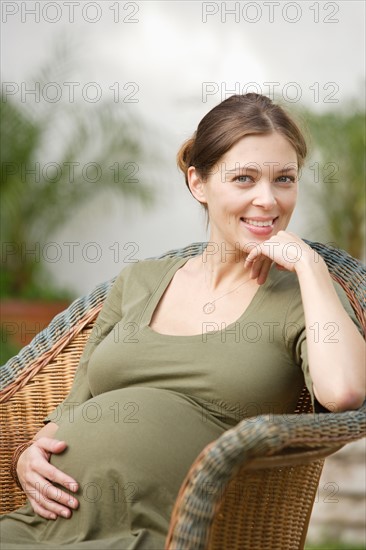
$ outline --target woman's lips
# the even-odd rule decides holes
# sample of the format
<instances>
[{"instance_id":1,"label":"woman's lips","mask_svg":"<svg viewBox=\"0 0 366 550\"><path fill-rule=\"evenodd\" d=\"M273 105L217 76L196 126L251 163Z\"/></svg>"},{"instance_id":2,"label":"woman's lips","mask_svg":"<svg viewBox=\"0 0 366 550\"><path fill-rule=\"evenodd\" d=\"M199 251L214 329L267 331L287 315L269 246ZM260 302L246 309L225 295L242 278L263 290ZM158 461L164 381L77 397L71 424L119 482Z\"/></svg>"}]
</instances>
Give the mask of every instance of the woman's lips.
<instances>
[{"instance_id":1,"label":"woman's lips","mask_svg":"<svg viewBox=\"0 0 366 550\"><path fill-rule=\"evenodd\" d=\"M252 218L240 218L240 223L248 230L255 235L270 235L273 230L278 217L270 219Z\"/></svg>"}]
</instances>

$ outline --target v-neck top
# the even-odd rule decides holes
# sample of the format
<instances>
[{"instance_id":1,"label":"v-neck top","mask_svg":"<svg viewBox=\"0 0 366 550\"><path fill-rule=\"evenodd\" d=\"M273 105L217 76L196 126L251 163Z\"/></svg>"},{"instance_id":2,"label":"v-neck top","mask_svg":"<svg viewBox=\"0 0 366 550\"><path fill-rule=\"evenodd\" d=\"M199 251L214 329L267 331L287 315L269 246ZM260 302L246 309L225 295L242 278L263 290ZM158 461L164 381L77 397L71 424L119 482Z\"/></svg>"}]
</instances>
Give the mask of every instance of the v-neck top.
<instances>
[{"instance_id":1,"label":"v-neck top","mask_svg":"<svg viewBox=\"0 0 366 550\"><path fill-rule=\"evenodd\" d=\"M191 335L173 335L158 332L150 326L153 315L163 295L177 271L185 265L190 258L179 258L167 271L158 284L155 292L152 293L142 314L139 322L142 330L153 333L153 336L167 338L167 341L179 341L183 338L195 340L205 338L203 332ZM250 302L238 319L230 324L216 322L214 315L207 316L207 323L211 326L210 335L216 335L216 337L221 337L221 333L226 331L230 332L234 328L237 323L242 323L247 317L250 318L251 311L264 299L265 295L266 289L271 287L273 283L269 278L264 285L259 286Z\"/></svg>"},{"instance_id":2,"label":"v-neck top","mask_svg":"<svg viewBox=\"0 0 366 550\"><path fill-rule=\"evenodd\" d=\"M58 408L44 420L58 422L67 403L82 403L95 396L118 389L149 387L178 393L191 399L208 414L221 419L229 425L234 425L243 418L260 414L293 412L305 382L314 400L307 355L305 322L300 289L296 274L277 270L272 266L265 284L259 287L250 303L236 321L222 328L211 314L209 322L217 326L214 331L191 335L170 335L157 332L148 325L163 294L177 271L189 258L174 257L155 260L144 260L126 266L117 278L96 321L81 358L70 394ZM333 282L335 288L347 312L358 326L357 320L345 293L338 283Z\"/></svg>"}]
</instances>

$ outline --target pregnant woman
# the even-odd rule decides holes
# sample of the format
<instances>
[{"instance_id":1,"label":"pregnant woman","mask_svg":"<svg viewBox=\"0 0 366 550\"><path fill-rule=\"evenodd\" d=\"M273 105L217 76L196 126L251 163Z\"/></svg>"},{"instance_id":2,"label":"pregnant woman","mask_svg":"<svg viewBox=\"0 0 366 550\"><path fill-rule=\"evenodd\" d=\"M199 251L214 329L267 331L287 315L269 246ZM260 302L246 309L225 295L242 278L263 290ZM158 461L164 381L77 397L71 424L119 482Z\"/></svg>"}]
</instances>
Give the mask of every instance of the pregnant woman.
<instances>
[{"instance_id":1,"label":"pregnant woman","mask_svg":"<svg viewBox=\"0 0 366 550\"><path fill-rule=\"evenodd\" d=\"M306 143L297 125L282 108L259 94L233 95L205 114L192 138L185 142L176 156L191 195L205 207L210 228L209 244L200 256L139 261L124 268L110 291L82 355L70 394L45 420L45 426L15 454L14 474L29 498L25 506L1 518L1 544L4 549L46 548L163 550L174 502L188 469L203 448L243 418L259 414L293 412L305 383L314 402L330 410L358 409L365 397L364 344L355 315L342 288L331 279L323 259L287 228L297 201L298 177L306 155ZM332 326L332 337L323 338L322 329ZM314 324L320 328L320 338L314 338Z\"/></svg>"}]
</instances>

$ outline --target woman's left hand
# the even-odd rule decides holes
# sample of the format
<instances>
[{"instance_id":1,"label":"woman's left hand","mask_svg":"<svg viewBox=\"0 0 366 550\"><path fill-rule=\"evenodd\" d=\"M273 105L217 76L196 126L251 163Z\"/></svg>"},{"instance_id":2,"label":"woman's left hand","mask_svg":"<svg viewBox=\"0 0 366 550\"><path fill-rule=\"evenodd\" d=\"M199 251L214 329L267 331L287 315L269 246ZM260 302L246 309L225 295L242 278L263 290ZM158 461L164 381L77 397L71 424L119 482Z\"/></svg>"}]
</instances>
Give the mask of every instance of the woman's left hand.
<instances>
[{"instance_id":1,"label":"woman's left hand","mask_svg":"<svg viewBox=\"0 0 366 550\"><path fill-rule=\"evenodd\" d=\"M259 285L264 284L267 278L271 266L274 261L276 269L295 272L303 265L309 262L319 262L320 256L309 246L301 239L293 233L281 230L269 239L252 247L244 263L244 267L251 267L251 278L256 279Z\"/></svg>"}]
</instances>

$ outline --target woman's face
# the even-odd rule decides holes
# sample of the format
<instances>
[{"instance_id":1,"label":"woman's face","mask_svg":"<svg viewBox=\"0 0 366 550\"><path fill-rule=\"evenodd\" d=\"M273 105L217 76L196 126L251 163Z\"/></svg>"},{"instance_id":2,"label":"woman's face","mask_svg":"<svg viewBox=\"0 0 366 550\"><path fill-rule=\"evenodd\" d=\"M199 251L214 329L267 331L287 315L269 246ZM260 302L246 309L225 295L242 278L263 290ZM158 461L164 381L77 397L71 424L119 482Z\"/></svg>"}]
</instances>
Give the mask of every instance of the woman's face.
<instances>
[{"instance_id":1,"label":"woman's face","mask_svg":"<svg viewBox=\"0 0 366 550\"><path fill-rule=\"evenodd\" d=\"M210 241L227 244L229 248L239 246L242 250L248 243L260 243L287 227L296 203L298 187L298 167L296 151L292 146L281 134L274 132L270 134L252 135L245 136L228 151L205 181L200 180L193 166L189 168L189 178L192 192L199 201L207 204L211 230Z\"/></svg>"}]
</instances>

